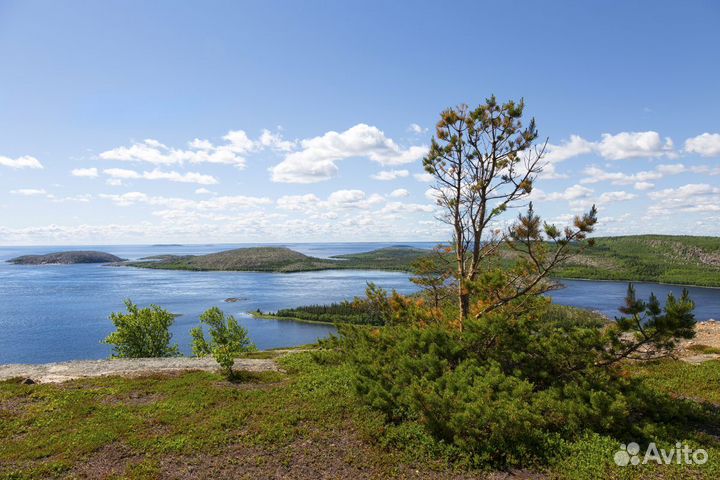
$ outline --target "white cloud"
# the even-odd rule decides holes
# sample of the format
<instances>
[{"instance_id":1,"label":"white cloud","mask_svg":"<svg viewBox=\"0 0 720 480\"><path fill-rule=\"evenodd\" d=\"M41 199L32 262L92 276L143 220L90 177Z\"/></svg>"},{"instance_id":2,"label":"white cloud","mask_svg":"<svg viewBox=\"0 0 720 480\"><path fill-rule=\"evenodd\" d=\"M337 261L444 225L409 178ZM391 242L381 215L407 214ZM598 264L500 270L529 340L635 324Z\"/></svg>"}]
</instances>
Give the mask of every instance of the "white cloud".
<instances>
[{"instance_id":1,"label":"white cloud","mask_svg":"<svg viewBox=\"0 0 720 480\"><path fill-rule=\"evenodd\" d=\"M218 183L217 179L211 175L207 175L194 172L181 173L174 171L163 171L156 169L149 171L145 171L141 173L133 170L117 168L103 169L103 173L115 179L134 179L157 180L165 180L183 183L194 183L204 185L212 185Z\"/></svg>"},{"instance_id":2,"label":"white cloud","mask_svg":"<svg viewBox=\"0 0 720 480\"><path fill-rule=\"evenodd\" d=\"M380 214L395 213L415 213L419 212L430 213L434 211L435 209L433 205L420 204L412 203L394 202L390 202L383 207L379 212Z\"/></svg>"},{"instance_id":3,"label":"white cloud","mask_svg":"<svg viewBox=\"0 0 720 480\"><path fill-rule=\"evenodd\" d=\"M192 200L181 198L155 196L151 196L141 192L128 192L123 194L102 194L98 195L100 198L109 200L119 206L129 206L137 204L143 204L168 208L174 210L209 211L234 210L258 207L272 203L270 199L263 197L235 196L220 196L205 200Z\"/></svg>"},{"instance_id":4,"label":"white cloud","mask_svg":"<svg viewBox=\"0 0 720 480\"><path fill-rule=\"evenodd\" d=\"M214 193L206 188L202 187L195 190L195 194L203 195L212 194Z\"/></svg>"},{"instance_id":5,"label":"white cloud","mask_svg":"<svg viewBox=\"0 0 720 480\"><path fill-rule=\"evenodd\" d=\"M637 195L623 191L614 191L610 192L606 192L602 193L598 199L598 203L602 204L607 203L618 202L631 200L638 197Z\"/></svg>"},{"instance_id":6,"label":"white cloud","mask_svg":"<svg viewBox=\"0 0 720 480\"><path fill-rule=\"evenodd\" d=\"M390 196L394 198L403 198L409 196L409 192L407 189L399 188L401 189L396 189L391 192Z\"/></svg>"},{"instance_id":7,"label":"white cloud","mask_svg":"<svg viewBox=\"0 0 720 480\"><path fill-rule=\"evenodd\" d=\"M301 150L289 153L282 162L271 168L273 181L288 183L313 183L327 180L337 175L339 170L336 162L348 158L365 157L384 166L399 165L416 161L423 157L427 151L426 146L413 146L403 149L376 127L363 124L358 124L342 132L330 131L319 137L301 140Z\"/></svg>"},{"instance_id":8,"label":"white cloud","mask_svg":"<svg viewBox=\"0 0 720 480\"><path fill-rule=\"evenodd\" d=\"M98 175L98 169L94 167L90 168L83 168L73 169L71 172L72 175L78 177L90 177L90 178L99 176Z\"/></svg>"},{"instance_id":9,"label":"white cloud","mask_svg":"<svg viewBox=\"0 0 720 480\"><path fill-rule=\"evenodd\" d=\"M265 147L276 148L284 148L285 144L280 137L265 130L258 141L252 141L244 130L235 130L227 133L223 138L226 143L215 145L207 140L197 138L188 143L189 149L172 148L154 139L149 139L135 143L129 147L118 147L103 152L99 155L101 159L134 162L144 162L156 165L178 165L186 163L204 163L232 165L239 168L245 168L245 155L251 152Z\"/></svg>"},{"instance_id":10,"label":"white cloud","mask_svg":"<svg viewBox=\"0 0 720 480\"><path fill-rule=\"evenodd\" d=\"M286 140L285 141L280 133L274 133L264 128L258 141L264 147L270 148L274 150L281 151L290 151L294 149L296 142Z\"/></svg>"},{"instance_id":11,"label":"white cloud","mask_svg":"<svg viewBox=\"0 0 720 480\"><path fill-rule=\"evenodd\" d=\"M655 184L648 182L637 182L633 185L635 189L643 191L648 190L654 188Z\"/></svg>"},{"instance_id":12,"label":"white cloud","mask_svg":"<svg viewBox=\"0 0 720 480\"><path fill-rule=\"evenodd\" d=\"M618 185L627 185L637 183L646 183L649 181L657 180L669 175L677 175L683 173L693 173L707 175L720 175L720 167L715 168L704 165L688 166L681 163L673 164L660 164L653 170L633 173L613 172L608 172L595 166L591 166L584 169L583 173L588 176L580 181L581 184L592 184L604 181L609 181L613 184Z\"/></svg>"},{"instance_id":13,"label":"white cloud","mask_svg":"<svg viewBox=\"0 0 720 480\"><path fill-rule=\"evenodd\" d=\"M594 148L594 144L577 135L571 135L569 140L559 145L548 144L546 154L544 158L548 163L558 163L579 155L592 153Z\"/></svg>"},{"instance_id":14,"label":"white cloud","mask_svg":"<svg viewBox=\"0 0 720 480\"><path fill-rule=\"evenodd\" d=\"M15 169L21 169L25 168L34 169L42 169L44 168L40 161L34 157L30 156L22 156L14 159L12 158L0 155L0 166L3 166Z\"/></svg>"},{"instance_id":15,"label":"white cloud","mask_svg":"<svg viewBox=\"0 0 720 480\"><path fill-rule=\"evenodd\" d=\"M653 215L667 215L674 211L693 212L720 212L720 188L706 184L688 184L675 188L669 188L649 193L648 197L655 202L649 207L649 213Z\"/></svg>"},{"instance_id":16,"label":"white cloud","mask_svg":"<svg viewBox=\"0 0 720 480\"><path fill-rule=\"evenodd\" d=\"M408 128L408 131L412 132L419 135L425 133L429 130L427 128L423 127L416 123L411 123Z\"/></svg>"},{"instance_id":17,"label":"white cloud","mask_svg":"<svg viewBox=\"0 0 720 480\"><path fill-rule=\"evenodd\" d=\"M304 211L312 209L319 205L322 200L314 194L307 194L303 195L299 195L283 196L277 199L276 204L281 209L295 211Z\"/></svg>"},{"instance_id":18,"label":"white cloud","mask_svg":"<svg viewBox=\"0 0 720 480\"><path fill-rule=\"evenodd\" d=\"M11 190L10 193L12 194L26 196L47 196L48 194L46 190L42 189L20 188L22 189Z\"/></svg>"},{"instance_id":19,"label":"white cloud","mask_svg":"<svg viewBox=\"0 0 720 480\"><path fill-rule=\"evenodd\" d=\"M385 202L385 198L381 195L375 193L368 196L364 191L355 189L349 189L347 190L339 190L331 193L324 201L314 194L296 195L282 196L276 201L277 207L283 210L298 211L325 215L334 211L352 208L359 209L369 209Z\"/></svg>"},{"instance_id":20,"label":"white cloud","mask_svg":"<svg viewBox=\"0 0 720 480\"><path fill-rule=\"evenodd\" d=\"M687 139L684 147L686 152L698 154L705 157L720 156L720 134L718 133L710 134L712 133L704 133L695 137Z\"/></svg>"},{"instance_id":21,"label":"white cloud","mask_svg":"<svg viewBox=\"0 0 720 480\"><path fill-rule=\"evenodd\" d=\"M546 194L538 190L536 194L534 189L531 197L541 200L553 201L564 200L569 201L581 199L589 197L593 192L593 190L578 184L566 188L563 192L554 192Z\"/></svg>"},{"instance_id":22,"label":"white cloud","mask_svg":"<svg viewBox=\"0 0 720 480\"><path fill-rule=\"evenodd\" d=\"M388 181L403 177L407 177L409 174L409 170L383 170L372 176L373 179L384 181Z\"/></svg>"},{"instance_id":23,"label":"white cloud","mask_svg":"<svg viewBox=\"0 0 720 480\"><path fill-rule=\"evenodd\" d=\"M597 145L597 149L601 156L610 160L620 160L633 158L661 157L673 154L673 143L671 139L667 138L663 141L658 133L653 131L646 131L644 132L622 132L615 135L607 134L602 134L602 139Z\"/></svg>"},{"instance_id":24,"label":"white cloud","mask_svg":"<svg viewBox=\"0 0 720 480\"><path fill-rule=\"evenodd\" d=\"M657 170L653 171L643 171L631 174L620 172L608 172L595 166L591 166L584 169L583 173L588 176L580 181L581 184L592 184L604 181L609 181L613 184L620 185L626 185L638 182L645 182L659 179L663 177L663 173Z\"/></svg>"},{"instance_id":25,"label":"white cloud","mask_svg":"<svg viewBox=\"0 0 720 480\"><path fill-rule=\"evenodd\" d=\"M621 132L615 135L606 133L602 134L600 141L593 142L576 135L571 135L569 140L558 145L548 144L545 160L552 165L580 155L595 153L609 160L621 160L635 158L645 158L674 157L676 154L673 148L673 141L669 138L662 139L657 131L646 131L644 132Z\"/></svg>"},{"instance_id":26,"label":"white cloud","mask_svg":"<svg viewBox=\"0 0 720 480\"><path fill-rule=\"evenodd\" d=\"M417 181L425 183L429 183L433 181L434 180L434 176L432 174L428 173L424 172L426 173L417 173L413 174L413 176Z\"/></svg>"}]
</instances>

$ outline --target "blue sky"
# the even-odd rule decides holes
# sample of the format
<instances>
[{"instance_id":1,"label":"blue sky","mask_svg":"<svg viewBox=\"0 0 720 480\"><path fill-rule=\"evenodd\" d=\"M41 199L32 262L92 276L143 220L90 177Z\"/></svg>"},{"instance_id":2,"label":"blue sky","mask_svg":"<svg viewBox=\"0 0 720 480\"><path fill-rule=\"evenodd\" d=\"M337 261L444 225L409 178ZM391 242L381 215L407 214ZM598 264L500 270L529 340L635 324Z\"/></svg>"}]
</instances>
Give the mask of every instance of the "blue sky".
<instances>
[{"instance_id":1,"label":"blue sky","mask_svg":"<svg viewBox=\"0 0 720 480\"><path fill-rule=\"evenodd\" d=\"M448 235L436 221L420 162L441 109L461 103L475 105L494 92L500 99L525 97L528 114L536 117L541 136L550 138L550 163L533 196L540 215L559 223L596 202L601 210L598 234L670 233L720 235L720 28L720 4L711 1L521 2L424 2L256 1L250 2L0 1L0 244L76 244L183 242L240 242L444 240Z\"/></svg>"}]
</instances>

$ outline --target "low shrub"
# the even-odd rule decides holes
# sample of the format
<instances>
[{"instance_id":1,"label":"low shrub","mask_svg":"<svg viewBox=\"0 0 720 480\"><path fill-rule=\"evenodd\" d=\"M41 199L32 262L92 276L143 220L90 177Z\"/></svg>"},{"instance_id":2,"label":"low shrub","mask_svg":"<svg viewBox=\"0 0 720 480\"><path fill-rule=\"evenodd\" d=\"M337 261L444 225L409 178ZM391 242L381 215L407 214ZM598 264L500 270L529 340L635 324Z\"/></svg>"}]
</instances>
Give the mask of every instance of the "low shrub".
<instances>
[{"instance_id":1,"label":"low shrub","mask_svg":"<svg viewBox=\"0 0 720 480\"><path fill-rule=\"evenodd\" d=\"M106 337L102 342L113 346L112 358L143 358L180 356L178 344L171 344L172 335L169 330L174 321L175 316L168 311L156 305L151 305L145 308L140 308L129 299L124 301L128 313L118 312L111 313L110 318L117 330Z\"/></svg>"}]
</instances>

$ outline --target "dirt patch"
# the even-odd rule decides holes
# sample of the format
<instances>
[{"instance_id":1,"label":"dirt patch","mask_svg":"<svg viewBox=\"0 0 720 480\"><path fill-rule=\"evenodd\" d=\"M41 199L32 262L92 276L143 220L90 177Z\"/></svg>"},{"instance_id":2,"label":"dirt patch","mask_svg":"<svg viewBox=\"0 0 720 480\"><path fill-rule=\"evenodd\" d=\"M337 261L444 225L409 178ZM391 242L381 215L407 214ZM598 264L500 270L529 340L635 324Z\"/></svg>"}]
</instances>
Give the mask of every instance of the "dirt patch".
<instances>
[{"instance_id":1,"label":"dirt patch","mask_svg":"<svg viewBox=\"0 0 720 480\"><path fill-rule=\"evenodd\" d=\"M22 415L28 406L32 405L35 402L29 397L14 397L12 398L0 400L0 419L14 417Z\"/></svg>"},{"instance_id":2,"label":"dirt patch","mask_svg":"<svg viewBox=\"0 0 720 480\"><path fill-rule=\"evenodd\" d=\"M217 455L192 455L165 457L159 460L160 477L164 479L185 480L208 478L258 479L263 478L303 480L334 479L378 479L383 478L418 479L542 479L542 475L524 471L484 474L477 472L456 472L438 467L437 471L405 464L397 455L381 452L360 438L349 426L348 429L330 434L323 432L310 433L285 446L271 447L256 447L233 445Z\"/></svg>"},{"instance_id":3,"label":"dirt patch","mask_svg":"<svg viewBox=\"0 0 720 480\"><path fill-rule=\"evenodd\" d=\"M78 462L77 466L72 472L71 478L94 479L103 479L116 478L124 474L128 468L141 462L145 457L133 452L130 448L120 443L113 443L103 447L90 455L83 462Z\"/></svg>"}]
</instances>

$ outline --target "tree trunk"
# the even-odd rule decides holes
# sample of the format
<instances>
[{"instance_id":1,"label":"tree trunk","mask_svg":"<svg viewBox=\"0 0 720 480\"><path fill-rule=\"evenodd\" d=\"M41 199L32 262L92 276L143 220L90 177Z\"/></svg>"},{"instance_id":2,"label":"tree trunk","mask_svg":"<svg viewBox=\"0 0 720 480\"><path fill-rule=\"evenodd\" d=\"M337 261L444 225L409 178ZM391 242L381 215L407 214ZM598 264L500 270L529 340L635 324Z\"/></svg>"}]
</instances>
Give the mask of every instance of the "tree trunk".
<instances>
[{"instance_id":1,"label":"tree trunk","mask_svg":"<svg viewBox=\"0 0 720 480\"><path fill-rule=\"evenodd\" d=\"M459 328L461 332L464 328L464 321L468 318L469 312L470 301L469 294L465 288L464 279L459 282L458 298L459 300Z\"/></svg>"}]
</instances>

